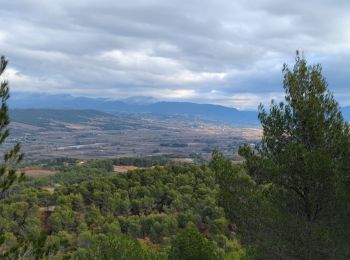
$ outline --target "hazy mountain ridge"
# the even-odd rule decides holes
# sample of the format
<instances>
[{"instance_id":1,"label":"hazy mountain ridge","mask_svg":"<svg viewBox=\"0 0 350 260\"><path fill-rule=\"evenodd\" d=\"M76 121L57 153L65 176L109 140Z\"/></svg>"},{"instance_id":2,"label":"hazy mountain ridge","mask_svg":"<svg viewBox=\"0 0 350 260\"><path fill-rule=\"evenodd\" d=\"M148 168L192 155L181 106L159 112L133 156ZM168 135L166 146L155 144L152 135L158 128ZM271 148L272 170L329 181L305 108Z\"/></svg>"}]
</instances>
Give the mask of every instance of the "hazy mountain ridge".
<instances>
[{"instance_id":1,"label":"hazy mountain ridge","mask_svg":"<svg viewBox=\"0 0 350 260\"><path fill-rule=\"evenodd\" d=\"M100 98L75 97L68 95L27 94L26 94L16 94L11 98L10 107L14 109L63 109L86 110L93 110L111 113L151 113L165 115L178 115L198 118L204 120L214 121L222 123L249 125L259 125L258 115L256 111L242 111L237 109L219 105L207 104L201 104L189 102L180 102L158 101L152 97L135 96L121 100L112 100ZM350 106L341 108L345 119L350 122Z\"/></svg>"},{"instance_id":2,"label":"hazy mountain ridge","mask_svg":"<svg viewBox=\"0 0 350 260\"><path fill-rule=\"evenodd\" d=\"M179 115L193 117L206 120L215 121L220 123L241 124L250 124L254 125L258 124L257 112L252 111L240 111L234 108L231 108L218 105L206 104L200 104L189 102L175 102L157 101L151 97L138 97L121 100L111 100L99 98L74 97L67 95L51 95L35 94L25 95L14 95L10 103L10 107L13 109L63 109L96 110L111 113L152 113L166 115Z\"/></svg>"}]
</instances>

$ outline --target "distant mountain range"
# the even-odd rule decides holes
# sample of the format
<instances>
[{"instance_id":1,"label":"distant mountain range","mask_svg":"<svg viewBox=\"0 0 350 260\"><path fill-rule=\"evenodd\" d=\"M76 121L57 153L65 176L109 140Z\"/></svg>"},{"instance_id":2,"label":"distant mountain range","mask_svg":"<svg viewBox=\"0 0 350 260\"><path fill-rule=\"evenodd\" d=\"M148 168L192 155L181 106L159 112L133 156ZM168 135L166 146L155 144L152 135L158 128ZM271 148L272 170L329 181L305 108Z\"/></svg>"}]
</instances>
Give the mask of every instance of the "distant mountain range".
<instances>
[{"instance_id":1,"label":"distant mountain range","mask_svg":"<svg viewBox=\"0 0 350 260\"><path fill-rule=\"evenodd\" d=\"M74 97L67 95L30 94L25 94L17 93L12 95L10 102L10 109L17 109L39 108L52 109L83 109L96 110L111 113L150 113L164 115L178 115L197 118L221 123L225 123L241 125L258 125L259 123L256 111L243 111L233 108L218 105L206 104L200 104L188 102L172 102L158 101L151 97L133 97L122 100L111 100L100 98ZM350 121L350 107L344 107L342 111L345 119Z\"/></svg>"},{"instance_id":2,"label":"distant mountain range","mask_svg":"<svg viewBox=\"0 0 350 260\"><path fill-rule=\"evenodd\" d=\"M164 115L178 115L190 117L194 117L199 119L224 123L243 125L258 125L257 112L251 111L241 111L236 109L218 105L206 104L200 104L188 102L159 102L151 97L134 97L123 100L111 100L99 98L73 97L69 95L24 94L14 94L10 100L10 109L30 109L34 108L41 109L83 109L96 110L111 113L148 113Z\"/></svg>"}]
</instances>

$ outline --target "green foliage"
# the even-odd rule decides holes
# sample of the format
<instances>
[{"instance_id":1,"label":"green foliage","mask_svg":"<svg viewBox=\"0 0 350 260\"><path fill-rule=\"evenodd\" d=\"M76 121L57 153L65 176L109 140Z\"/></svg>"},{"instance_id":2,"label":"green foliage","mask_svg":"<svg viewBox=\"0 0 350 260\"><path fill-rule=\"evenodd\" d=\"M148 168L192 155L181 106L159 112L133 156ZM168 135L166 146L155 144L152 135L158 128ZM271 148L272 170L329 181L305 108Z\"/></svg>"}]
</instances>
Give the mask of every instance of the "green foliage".
<instances>
[{"instance_id":1,"label":"green foliage","mask_svg":"<svg viewBox=\"0 0 350 260\"><path fill-rule=\"evenodd\" d=\"M4 154L3 161L4 162L0 167L0 196L2 196L5 191L8 190L18 177L16 173L16 167L23 157L23 155L20 151L20 145L21 144L17 143L9 150ZM0 146L6 141L10 134L8 126L10 122L7 102L9 98L9 87L7 81L0 81L0 97L1 101L0 112ZM0 59L0 77L6 68L8 62L3 55Z\"/></svg>"},{"instance_id":2,"label":"green foliage","mask_svg":"<svg viewBox=\"0 0 350 260\"><path fill-rule=\"evenodd\" d=\"M341 259L350 257L350 251L346 242L350 237L350 230L347 216L349 212L349 190L348 181L350 169L350 129L348 124L344 122L338 104L328 90L326 80L322 77L321 65L307 66L306 61L297 54L296 63L291 71L286 65L283 69L284 78L285 102L278 104L272 103L269 113L261 105L259 116L263 129L263 139L254 149L247 145L240 148L239 154L245 158L244 166L248 175L218 154L214 153L212 164L221 188L220 195L220 202L232 222L236 223L243 242L251 244L251 249L248 253L256 258L305 259Z\"/></svg>"},{"instance_id":3,"label":"green foliage","mask_svg":"<svg viewBox=\"0 0 350 260\"><path fill-rule=\"evenodd\" d=\"M213 170L216 174L216 179L220 186L218 202L220 206L224 207L226 214L234 225L230 228L236 229L238 225L239 230L244 230L244 241L249 241L256 236L256 230L258 227L257 219L262 219L265 215L261 214L261 204L265 203L263 202L264 195L260 196L262 192L257 189L261 188L257 186L255 181L247 174L243 166L238 164L234 164L229 160L224 158L220 152L214 151L212 155L212 159L210 165Z\"/></svg>"},{"instance_id":4,"label":"green foliage","mask_svg":"<svg viewBox=\"0 0 350 260\"><path fill-rule=\"evenodd\" d=\"M104 259L137 260L165 259L164 255L153 250L142 246L137 240L133 240L126 236L110 236L103 234L98 234L92 238L87 248L81 248L74 254L77 259Z\"/></svg>"},{"instance_id":5,"label":"green foliage","mask_svg":"<svg viewBox=\"0 0 350 260\"><path fill-rule=\"evenodd\" d=\"M189 227L182 231L172 242L170 251L169 255L169 259L174 260L180 259L185 260L209 260L218 259L218 258L214 244L203 237L203 235L198 232L194 227Z\"/></svg>"},{"instance_id":6,"label":"green foliage","mask_svg":"<svg viewBox=\"0 0 350 260\"><path fill-rule=\"evenodd\" d=\"M238 242L229 227L229 222L225 217L224 210L217 205L218 188L213 173L207 166L190 164L170 164L164 167L158 167L124 173L107 173L104 162L89 161L81 166L74 164L64 166L64 172L57 174L54 178L48 177L39 182L28 181L13 189L11 193L4 200L0 201L0 232L13 233L12 242L7 245L6 249L14 245L11 251L12 256L29 255L36 253L38 255L57 258L72 257L83 259L99 259L98 255L109 257L115 256L117 251L124 252L119 254L127 256L132 249L135 253L135 260L140 255L150 255L142 259L157 259L166 257L171 245L171 241L185 228L192 225L207 237L208 243L214 245L216 256L222 259L227 255L241 250L239 246L232 246ZM55 189L53 195L43 190L48 184ZM34 250L37 244L41 244L40 250ZM19 241L21 245L17 248L14 241ZM46 232L46 236L40 235Z\"/></svg>"},{"instance_id":7,"label":"green foliage","mask_svg":"<svg viewBox=\"0 0 350 260\"><path fill-rule=\"evenodd\" d=\"M23 213L30 210L27 208L31 206L24 202L17 202L4 208L9 210L12 214L5 216L10 212L4 212L4 216L0 216L0 220L5 221L5 223L0 222L0 255L6 255L6 252L11 250L17 246L18 242L13 232L18 233L22 227L21 231L26 234L32 232L30 225L26 225L23 229L23 225L26 224L22 217L26 213ZM0 199L3 199L7 195L6 193L16 180L23 178L23 174L17 175L16 168L23 158L23 155L20 150L20 144L16 143L13 147L4 153L1 166L0 167ZM0 97L1 101L0 114L0 145L2 145L8 138L10 134L9 127L10 120L7 102L9 98L9 87L7 81L0 81ZM0 59L0 77L6 68L8 62L3 55ZM27 220L35 226L35 220L29 217Z\"/></svg>"},{"instance_id":8,"label":"green foliage","mask_svg":"<svg viewBox=\"0 0 350 260\"><path fill-rule=\"evenodd\" d=\"M148 157L143 158L125 157L113 159L112 160L113 164L116 165L132 165L140 167L162 166L166 166L165 165L170 163L171 161L169 157L165 156L150 156Z\"/></svg>"}]
</instances>

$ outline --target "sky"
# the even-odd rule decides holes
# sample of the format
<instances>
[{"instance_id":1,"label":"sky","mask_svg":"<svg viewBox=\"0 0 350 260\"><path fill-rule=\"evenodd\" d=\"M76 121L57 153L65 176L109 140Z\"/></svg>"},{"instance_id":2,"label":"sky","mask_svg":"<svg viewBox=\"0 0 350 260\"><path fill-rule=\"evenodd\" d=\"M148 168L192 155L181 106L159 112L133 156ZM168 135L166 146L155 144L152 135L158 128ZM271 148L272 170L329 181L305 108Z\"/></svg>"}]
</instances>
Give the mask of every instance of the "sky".
<instances>
[{"instance_id":1,"label":"sky","mask_svg":"<svg viewBox=\"0 0 350 260\"><path fill-rule=\"evenodd\" d=\"M12 92L67 94L75 96L100 97L111 99L123 99L134 96L150 96L160 100L185 101L218 104L248 110L255 109L259 103L267 104L272 99L281 100L284 95L282 87L282 63L293 64L296 49L302 51L309 63L321 63L330 88L342 106L350 105L350 0L310 0L306 1L262 0L133 0L126 1L116 0L12 0L2 1L0 12L0 53L8 57L9 65L5 77L9 80Z\"/></svg>"}]
</instances>

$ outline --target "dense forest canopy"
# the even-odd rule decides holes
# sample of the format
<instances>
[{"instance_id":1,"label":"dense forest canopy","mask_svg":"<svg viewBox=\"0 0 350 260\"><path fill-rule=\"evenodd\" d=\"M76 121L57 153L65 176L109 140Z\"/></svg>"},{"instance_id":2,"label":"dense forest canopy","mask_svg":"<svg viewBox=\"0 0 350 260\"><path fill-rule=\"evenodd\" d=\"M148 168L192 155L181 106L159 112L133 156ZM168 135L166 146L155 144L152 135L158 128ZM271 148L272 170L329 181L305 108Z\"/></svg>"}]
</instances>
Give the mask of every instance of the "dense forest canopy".
<instances>
[{"instance_id":1,"label":"dense forest canopy","mask_svg":"<svg viewBox=\"0 0 350 260\"><path fill-rule=\"evenodd\" d=\"M242 254L242 249L233 230L225 216L223 208L217 205L218 186L215 181L213 173L209 167L191 164L170 164L165 167L158 167L145 170L137 170L123 174L110 172L102 165L93 161L85 165L79 166L73 164L69 166L61 166L65 169L53 178L45 178L38 181L29 179L13 188L9 195L0 201L0 210L1 214L0 231L5 234L6 241L1 248L2 254L17 246L22 246L21 241L41 241L42 245L40 253L46 256L75 257L79 259L94 258L95 250L108 251L103 253L117 256L119 250L130 250L126 248L117 249L102 243L117 243L119 247L139 247L142 255L144 250L153 257L164 257L171 253L172 242L179 234L181 240L182 231L188 228L191 236L199 236L199 240L210 247L214 258L220 258L232 254ZM28 244L26 249L18 248L15 253L22 255L35 250L35 244ZM53 193L47 190L47 185L56 183ZM86 176L86 178L76 178L75 175ZM93 178L89 177L94 171Z\"/></svg>"}]
</instances>

